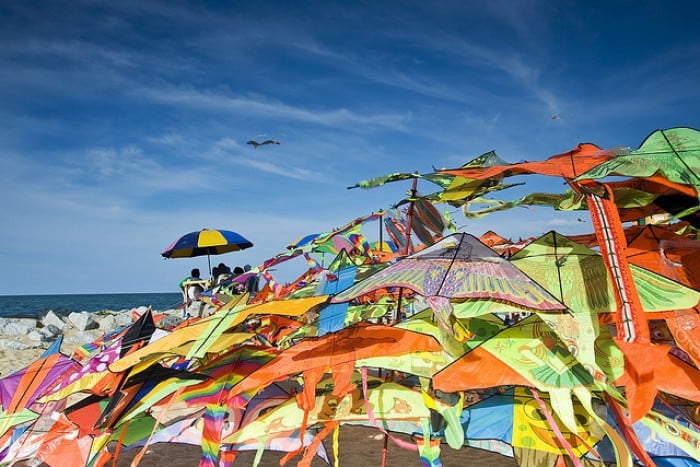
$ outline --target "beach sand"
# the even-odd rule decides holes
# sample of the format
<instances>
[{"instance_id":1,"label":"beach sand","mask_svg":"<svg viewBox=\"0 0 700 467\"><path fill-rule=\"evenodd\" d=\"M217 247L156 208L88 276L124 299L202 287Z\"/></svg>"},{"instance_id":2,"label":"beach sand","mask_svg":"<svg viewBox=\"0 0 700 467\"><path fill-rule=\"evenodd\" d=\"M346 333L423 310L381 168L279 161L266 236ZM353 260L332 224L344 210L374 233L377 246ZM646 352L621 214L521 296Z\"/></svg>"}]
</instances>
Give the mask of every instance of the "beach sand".
<instances>
[{"instance_id":1,"label":"beach sand","mask_svg":"<svg viewBox=\"0 0 700 467\"><path fill-rule=\"evenodd\" d=\"M339 445L339 465L348 467L363 466L381 466L384 435L376 429L342 424L340 428ZM518 466L512 458L474 448L466 447L456 450L443 443L440 458L445 467L505 467ZM196 446L177 444L157 444L149 447L140 465L149 466L189 467L199 465L200 448ZM389 440L387 447L386 467L420 467L421 463L417 452L401 448ZM280 466L279 462L285 453L266 451L262 456L260 466L267 467ZM250 466L254 464L255 452L240 452L233 465ZM139 450L132 450L120 453L117 464L118 467L128 467ZM311 465L315 467L328 466L320 457L315 457ZM329 457L332 463L332 442L329 436L325 442ZM291 467L295 466L302 457L298 456L286 464ZM406 441L411 441L408 436L400 434L391 435Z\"/></svg>"},{"instance_id":2,"label":"beach sand","mask_svg":"<svg viewBox=\"0 0 700 467\"><path fill-rule=\"evenodd\" d=\"M382 452L384 444L384 435L376 429L358 426L342 425L340 429L339 444L339 466L382 466ZM200 446L169 443L149 446L140 464L144 466L165 467L186 467L199 465ZM459 466L486 467L517 466L513 459L494 453L474 448L464 447L456 451L446 444L442 444L440 457L445 467ZM0 350L0 375L5 376L22 368L38 358L44 352L43 347L24 350ZM399 447L390 440L387 444L387 455L386 466L404 467L421 466L418 453ZM267 451L262 455L261 466L277 466L284 453ZM120 467L129 467L139 448L126 451L122 450L116 465ZM240 452L233 465L254 465L255 451ZM61 351L69 355L78 344L71 344L70 338L75 331L67 331ZM332 442L330 434L325 443L328 455L332 462ZM325 462L316 456L311 465L315 467L326 466ZM395 437L407 441L411 441L409 436L402 434L391 434ZM302 457L297 456L286 465L295 466ZM29 462L18 462L17 466L31 466ZM115 446L111 445L109 450L114 451ZM18 340L25 341L20 337L14 337ZM73 465L67 460L66 466Z\"/></svg>"}]
</instances>

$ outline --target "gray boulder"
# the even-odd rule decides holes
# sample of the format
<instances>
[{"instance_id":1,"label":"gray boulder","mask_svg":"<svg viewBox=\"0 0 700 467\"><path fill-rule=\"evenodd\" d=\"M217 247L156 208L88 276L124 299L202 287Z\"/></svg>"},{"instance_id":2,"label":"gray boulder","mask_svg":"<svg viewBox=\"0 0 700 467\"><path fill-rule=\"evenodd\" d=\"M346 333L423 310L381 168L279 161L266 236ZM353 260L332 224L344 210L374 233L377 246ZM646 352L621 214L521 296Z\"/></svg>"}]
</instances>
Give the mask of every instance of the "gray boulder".
<instances>
[{"instance_id":1,"label":"gray boulder","mask_svg":"<svg viewBox=\"0 0 700 467\"><path fill-rule=\"evenodd\" d=\"M99 327L102 331L107 332L114 330L121 327L117 321L116 317L112 314L97 316L96 319L99 325Z\"/></svg>"},{"instance_id":2,"label":"gray boulder","mask_svg":"<svg viewBox=\"0 0 700 467\"><path fill-rule=\"evenodd\" d=\"M90 313L84 311L79 313L73 312L68 315L68 319L78 331L84 331L89 330L96 329L100 326L94 319L91 313Z\"/></svg>"},{"instance_id":3,"label":"gray boulder","mask_svg":"<svg viewBox=\"0 0 700 467\"><path fill-rule=\"evenodd\" d=\"M45 337L40 331L36 330L32 330L27 334L27 338L33 341L41 341L45 340Z\"/></svg>"},{"instance_id":4,"label":"gray boulder","mask_svg":"<svg viewBox=\"0 0 700 467\"><path fill-rule=\"evenodd\" d=\"M0 334L11 336L21 336L26 335L37 327L37 321L33 319L23 318L0 318Z\"/></svg>"},{"instance_id":5,"label":"gray boulder","mask_svg":"<svg viewBox=\"0 0 700 467\"><path fill-rule=\"evenodd\" d=\"M78 344L80 345L91 342L97 339L100 335L100 333L93 331L80 331L74 335L66 338L64 342L71 344Z\"/></svg>"},{"instance_id":6,"label":"gray boulder","mask_svg":"<svg viewBox=\"0 0 700 467\"><path fill-rule=\"evenodd\" d=\"M34 344L32 343L26 343L18 340L12 339L0 339L0 350L25 350L35 348L39 348L43 346L39 343Z\"/></svg>"},{"instance_id":7,"label":"gray boulder","mask_svg":"<svg viewBox=\"0 0 700 467\"><path fill-rule=\"evenodd\" d=\"M129 311L125 310L126 311L119 312L114 315L115 320L117 324L117 327L122 327L131 325L133 322L131 315Z\"/></svg>"},{"instance_id":8,"label":"gray boulder","mask_svg":"<svg viewBox=\"0 0 700 467\"><path fill-rule=\"evenodd\" d=\"M159 322L158 326L165 329L171 329L180 324L184 320L181 316L167 315Z\"/></svg>"},{"instance_id":9,"label":"gray boulder","mask_svg":"<svg viewBox=\"0 0 700 467\"><path fill-rule=\"evenodd\" d=\"M49 324L38 330L44 337L45 340L52 340L61 335L63 331L56 326Z\"/></svg>"},{"instance_id":10,"label":"gray boulder","mask_svg":"<svg viewBox=\"0 0 700 467\"><path fill-rule=\"evenodd\" d=\"M42 324L46 327L50 325L54 326L60 330L64 330L70 326L62 317L56 314L53 310L49 310L46 314L41 320Z\"/></svg>"}]
</instances>

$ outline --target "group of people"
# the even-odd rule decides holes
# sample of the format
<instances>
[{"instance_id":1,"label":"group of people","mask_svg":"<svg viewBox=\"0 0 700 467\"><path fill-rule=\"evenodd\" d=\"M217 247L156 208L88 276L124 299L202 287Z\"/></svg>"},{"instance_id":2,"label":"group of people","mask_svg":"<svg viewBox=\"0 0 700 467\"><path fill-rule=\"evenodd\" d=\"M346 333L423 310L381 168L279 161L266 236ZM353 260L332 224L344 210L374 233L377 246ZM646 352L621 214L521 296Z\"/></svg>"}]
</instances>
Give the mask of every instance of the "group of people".
<instances>
[{"instance_id":1,"label":"group of people","mask_svg":"<svg viewBox=\"0 0 700 467\"><path fill-rule=\"evenodd\" d=\"M247 264L243 267L237 266L232 270L222 262L212 270L213 285L215 287L224 284L228 279L235 278L251 271L251 266ZM259 282L257 274L254 274L246 278L244 282L240 282L234 281L235 286L233 290L237 293L247 292L254 293L258 292Z\"/></svg>"},{"instance_id":2,"label":"group of people","mask_svg":"<svg viewBox=\"0 0 700 467\"><path fill-rule=\"evenodd\" d=\"M212 279L211 283L201 278L201 273L199 269L195 268L191 270L190 275L182 280L179 285L186 295L188 304L194 301L198 301L198 296L208 288L207 286L215 287L221 286L228 280L239 276L252 270L251 265L246 265L243 267L237 266L232 270L222 262L219 265L212 268ZM229 288L233 293L240 293L249 292L253 294L257 292L259 287L259 279L257 274L252 274L243 282L238 282L232 281L233 287Z\"/></svg>"}]
</instances>

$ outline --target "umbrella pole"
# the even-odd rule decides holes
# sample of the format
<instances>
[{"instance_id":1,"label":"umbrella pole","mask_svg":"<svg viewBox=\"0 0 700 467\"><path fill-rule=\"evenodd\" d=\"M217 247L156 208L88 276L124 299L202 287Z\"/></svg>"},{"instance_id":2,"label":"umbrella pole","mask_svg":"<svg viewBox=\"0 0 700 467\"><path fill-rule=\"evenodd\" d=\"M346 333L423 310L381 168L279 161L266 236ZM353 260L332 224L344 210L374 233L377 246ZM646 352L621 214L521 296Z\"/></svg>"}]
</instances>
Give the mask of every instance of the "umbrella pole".
<instances>
[{"instance_id":1,"label":"umbrella pole","mask_svg":"<svg viewBox=\"0 0 700 467\"><path fill-rule=\"evenodd\" d=\"M210 255L211 254L207 253L208 263L208 273L210 277L210 281L211 279L213 283L212 271L210 259Z\"/></svg>"}]
</instances>

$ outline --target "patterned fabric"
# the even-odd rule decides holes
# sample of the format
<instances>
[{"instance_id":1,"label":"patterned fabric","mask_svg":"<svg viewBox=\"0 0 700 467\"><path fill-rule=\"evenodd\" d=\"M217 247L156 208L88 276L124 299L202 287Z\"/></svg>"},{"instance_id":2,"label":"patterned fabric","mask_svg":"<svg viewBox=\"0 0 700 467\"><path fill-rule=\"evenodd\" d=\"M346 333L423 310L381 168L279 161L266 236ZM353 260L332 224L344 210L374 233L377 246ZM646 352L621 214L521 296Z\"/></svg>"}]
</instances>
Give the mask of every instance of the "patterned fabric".
<instances>
[{"instance_id":1,"label":"patterned fabric","mask_svg":"<svg viewBox=\"0 0 700 467\"><path fill-rule=\"evenodd\" d=\"M204 422L201 441L201 447L202 451L199 466L202 467L219 467L220 448L224 418L226 414L226 407L222 405L210 404L206 408L203 418Z\"/></svg>"},{"instance_id":2,"label":"patterned fabric","mask_svg":"<svg viewBox=\"0 0 700 467\"><path fill-rule=\"evenodd\" d=\"M471 235L464 233L452 235L429 247L384 269L338 294L330 301L334 303L347 301L382 288L397 287L404 287L424 296L438 296L450 298L486 298L515 304L530 310L552 311L566 308L545 290L515 267Z\"/></svg>"},{"instance_id":3,"label":"patterned fabric","mask_svg":"<svg viewBox=\"0 0 700 467\"><path fill-rule=\"evenodd\" d=\"M616 322L618 339L625 342L649 342L649 331L637 290L624 251L626 247L626 239L614 201L612 191L605 184L597 186L595 190L584 188L584 193L587 200L593 223L603 257L614 287L617 309Z\"/></svg>"},{"instance_id":4,"label":"patterned fabric","mask_svg":"<svg viewBox=\"0 0 700 467\"><path fill-rule=\"evenodd\" d=\"M618 156L610 160L592 168L580 176L577 180L594 179L602 178L611 175L619 175L637 177L649 177L659 173L666 180L671 182L695 187L696 191L700 188L700 131L689 128L673 128L664 130L657 130L650 134L638 149Z\"/></svg>"},{"instance_id":5,"label":"patterned fabric","mask_svg":"<svg viewBox=\"0 0 700 467\"><path fill-rule=\"evenodd\" d=\"M611 190L604 184L596 184L589 183L583 188L588 204L599 245L614 288L617 307L616 320L617 336L616 341L625 356L625 369L631 378L626 386L626 394L630 418L633 422L640 420L652 407L657 391L654 372L655 360L654 353L661 355L666 351L661 347L651 346L649 329L625 253L626 240Z\"/></svg>"}]
</instances>

